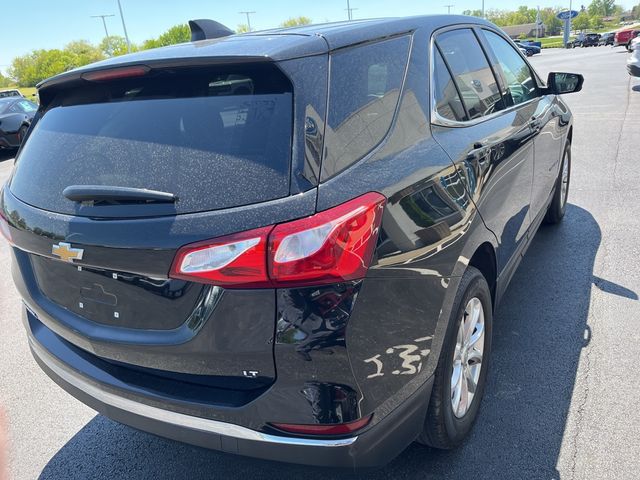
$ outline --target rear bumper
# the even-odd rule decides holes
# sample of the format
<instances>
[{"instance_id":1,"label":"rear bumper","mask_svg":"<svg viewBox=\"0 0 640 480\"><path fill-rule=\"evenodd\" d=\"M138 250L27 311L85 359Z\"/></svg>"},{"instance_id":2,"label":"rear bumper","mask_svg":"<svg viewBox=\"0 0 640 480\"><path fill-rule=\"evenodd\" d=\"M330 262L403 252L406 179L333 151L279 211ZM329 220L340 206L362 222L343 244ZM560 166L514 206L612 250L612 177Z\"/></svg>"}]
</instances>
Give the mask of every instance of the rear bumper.
<instances>
[{"instance_id":1,"label":"rear bumper","mask_svg":"<svg viewBox=\"0 0 640 480\"><path fill-rule=\"evenodd\" d=\"M374 425L356 436L334 439L315 439L275 435L228 423L173 411L155 401L153 405L87 377L53 355L29 332L29 343L33 356L45 373L70 394L97 411L117 421L140 430L179 441L219 451L264 459L319 466L346 468L365 468L382 466L399 454L421 431L433 381L433 376L400 406Z\"/></svg>"}]
</instances>

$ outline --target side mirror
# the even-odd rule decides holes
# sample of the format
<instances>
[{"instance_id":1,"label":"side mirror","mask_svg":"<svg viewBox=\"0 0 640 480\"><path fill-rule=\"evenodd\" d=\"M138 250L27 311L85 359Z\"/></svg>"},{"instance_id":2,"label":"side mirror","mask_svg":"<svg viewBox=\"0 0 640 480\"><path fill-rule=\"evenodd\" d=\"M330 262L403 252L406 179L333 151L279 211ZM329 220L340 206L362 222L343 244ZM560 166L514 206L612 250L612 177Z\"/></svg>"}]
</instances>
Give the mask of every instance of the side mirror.
<instances>
[{"instance_id":1,"label":"side mirror","mask_svg":"<svg viewBox=\"0 0 640 480\"><path fill-rule=\"evenodd\" d=\"M548 77L547 84L547 92L550 94L562 94L578 92L582 89L584 79L581 74L551 72Z\"/></svg>"}]
</instances>

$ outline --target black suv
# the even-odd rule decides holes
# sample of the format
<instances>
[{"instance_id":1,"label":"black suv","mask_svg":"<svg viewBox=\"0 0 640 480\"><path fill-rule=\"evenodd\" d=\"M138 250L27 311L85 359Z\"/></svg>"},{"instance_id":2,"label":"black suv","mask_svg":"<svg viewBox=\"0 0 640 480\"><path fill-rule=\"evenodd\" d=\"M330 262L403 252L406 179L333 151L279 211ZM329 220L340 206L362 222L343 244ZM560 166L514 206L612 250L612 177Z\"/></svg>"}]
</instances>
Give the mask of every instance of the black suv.
<instances>
[{"instance_id":1,"label":"black suv","mask_svg":"<svg viewBox=\"0 0 640 480\"><path fill-rule=\"evenodd\" d=\"M492 314L541 222L559 222L564 215L570 175L572 114L557 94L581 90L581 75L553 74L543 83L508 37L490 23L467 16L428 16L402 19L368 20L236 35L205 22L194 22L193 37L209 39L114 58L51 78L39 86L41 105L0 200L1 230L12 246L14 280L24 301L24 323L34 357L43 370L69 393L111 418L146 431L225 452L309 464L357 467L385 464L414 440L443 449L457 446L471 429L484 390L491 348Z\"/></svg>"},{"instance_id":2,"label":"black suv","mask_svg":"<svg viewBox=\"0 0 640 480\"><path fill-rule=\"evenodd\" d=\"M610 32L608 33L603 33L600 37L599 41L598 42L598 46L605 46L612 45L613 47L615 34L614 32Z\"/></svg>"},{"instance_id":3,"label":"black suv","mask_svg":"<svg viewBox=\"0 0 640 480\"><path fill-rule=\"evenodd\" d=\"M601 35L596 33L586 33L588 34L581 33L571 44L572 48L583 47L598 46L600 41Z\"/></svg>"}]
</instances>

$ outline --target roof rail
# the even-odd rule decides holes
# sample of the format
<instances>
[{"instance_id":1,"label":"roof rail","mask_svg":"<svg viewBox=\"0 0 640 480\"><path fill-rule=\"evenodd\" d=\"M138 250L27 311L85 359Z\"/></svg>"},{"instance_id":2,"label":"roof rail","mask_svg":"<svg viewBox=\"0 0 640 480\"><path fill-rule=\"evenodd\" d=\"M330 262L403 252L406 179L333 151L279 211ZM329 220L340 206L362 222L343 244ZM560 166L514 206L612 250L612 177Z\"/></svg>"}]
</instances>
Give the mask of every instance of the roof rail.
<instances>
[{"instance_id":1,"label":"roof rail","mask_svg":"<svg viewBox=\"0 0 640 480\"><path fill-rule=\"evenodd\" d=\"M197 19L188 21L191 32L191 41L195 41L208 39L212 39L224 37L235 34L235 32L222 24L213 20L207 19Z\"/></svg>"}]
</instances>

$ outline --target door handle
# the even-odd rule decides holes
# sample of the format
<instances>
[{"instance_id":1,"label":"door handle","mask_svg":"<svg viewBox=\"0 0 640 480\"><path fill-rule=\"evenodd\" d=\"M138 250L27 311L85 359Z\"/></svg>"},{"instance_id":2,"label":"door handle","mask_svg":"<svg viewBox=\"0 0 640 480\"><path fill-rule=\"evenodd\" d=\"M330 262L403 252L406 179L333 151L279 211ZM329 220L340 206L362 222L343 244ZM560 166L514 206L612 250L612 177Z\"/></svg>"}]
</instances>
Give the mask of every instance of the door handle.
<instances>
[{"instance_id":1,"label":"door handle","mask_svg":"<svg viewBox=\"0 0 640 480\"><path fill-rule=\"evenodd\" d=\"M529 123L530 128L535 132L539 131L541 128L541 124L540 120L536 117L532 117Z\"/></svg>"},{"instance_id":2,"label":"door handle","mask_svg":"<svg viewBox=\"0 0 640 480\"><path fill-rule=\"evenodd\" d=\"M468 154L468 159L477 161L482 167L488 160L491 153L491 148L485 144L480 142L476 142L473 144L473 148Z\"/></svg>"}]
</instances>

